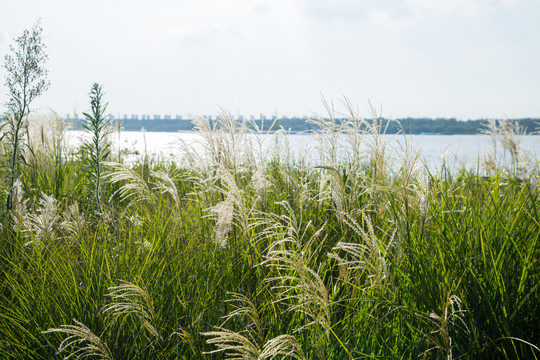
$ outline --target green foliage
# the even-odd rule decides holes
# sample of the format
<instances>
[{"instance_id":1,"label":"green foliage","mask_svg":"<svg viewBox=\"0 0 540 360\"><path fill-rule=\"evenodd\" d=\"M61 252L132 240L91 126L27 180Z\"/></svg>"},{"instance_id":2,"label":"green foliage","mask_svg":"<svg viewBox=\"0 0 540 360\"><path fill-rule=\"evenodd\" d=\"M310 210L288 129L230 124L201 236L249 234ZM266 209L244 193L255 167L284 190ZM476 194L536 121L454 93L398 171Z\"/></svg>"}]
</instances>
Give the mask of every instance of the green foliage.
<instances>
[{"instance_id":1,"label":"green foliage","mask_svg":"<svg viewBox=\"0 0 540 360\"><path fill-rule=\"evenodd\" d=\"M86 161L88 180L91 186L93 193L93 202L98 215L103 213L103 200L102 198L105 168L105 163L110 153L110 143L109 136L112 132L111 124L107 113L106 115L107 103L103 101L103 91L101 85L94 83L89 94L91 111L90 113L84 113L86 120L82 127L91 135L90 140L85 143L83 147L86 151Z\"/></svg>"},{"instance_id":2,"label":"green foliage","mask_svg":"<svg viewBox=\"0 0 540 360\"><path fill-rule=\"evenodd\" d=\"M389 167L383 143L376 141L379 135L367 132L356 139L372 144L362 155L349 148L351 161L307 167L270 154L259 163L242 144L246 129L234 128L235 134L207 129L207 142L231 151L217 151L211 146L192 156L190 164L156 163L141 159L136 164L109 164L111 174L106 178L117 190L108 202L109 220L90 225L84 209L90 208L84 189L86 164L75 156L54 157L36 162L37 172L23 171L27 191L19 193L20 227L1 229L0 266L0 358L13 359L109 358L120 359L216 359L229 358L262 359L443 358L448 359L539 358L540 274L539 166L522 173L493 168L489 177L464 169L457 172L444 168L439 172L418 165L414 151L403 148L397 169ZM57 161L63 162L61 187L53 180ZM356 125L351 117L347 143L354 144ZM321 130L317 135L326 141L333 138Z\"/></svg>"}]
</instances>

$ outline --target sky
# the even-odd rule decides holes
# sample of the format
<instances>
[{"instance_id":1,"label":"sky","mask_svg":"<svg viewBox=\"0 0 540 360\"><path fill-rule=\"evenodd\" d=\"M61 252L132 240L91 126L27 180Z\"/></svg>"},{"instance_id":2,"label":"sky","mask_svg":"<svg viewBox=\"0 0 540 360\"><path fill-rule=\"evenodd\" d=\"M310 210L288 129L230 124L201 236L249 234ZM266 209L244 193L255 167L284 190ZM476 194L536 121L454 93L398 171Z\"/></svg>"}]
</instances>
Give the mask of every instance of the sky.
<instances>
[{"instance_id":1,"label":"sky","mask_svg":"<svg viewBox=\"0 0 540 360\"><path fill-rule=\"evenodd\" d=\"M407 117L438 117L462 119L540 117L540 0L175 0L0 0L0 59L2 63L14 39L40 19L49 60L46 65L51 86L32 106L38 110L52 109L60 114L88 111L90 86L96 82L103 86L109 112L116 116L127 114L214 115L223 110L235 115L300 116L325 115L323 100L333 103L337 112L345 112L344 99L348 100L361 116L367 116L370 102L381 116L395 119ZM5 110L8 89L4 86L5 68L0 68L0 110Z\"/></svg>"}]
</instances>

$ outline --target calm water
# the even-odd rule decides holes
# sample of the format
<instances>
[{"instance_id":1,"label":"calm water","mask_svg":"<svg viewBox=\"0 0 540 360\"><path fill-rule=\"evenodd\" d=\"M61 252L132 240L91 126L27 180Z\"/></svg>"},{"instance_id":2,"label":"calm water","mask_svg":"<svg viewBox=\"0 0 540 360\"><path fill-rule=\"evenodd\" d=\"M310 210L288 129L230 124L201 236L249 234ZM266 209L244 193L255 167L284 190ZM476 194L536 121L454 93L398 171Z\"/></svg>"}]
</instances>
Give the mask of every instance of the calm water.
<instances>
[{"instance_id":1,"label":"calm water","mask_svg":"<svg viewBox=\"0 0 540 360\"><path fill-rule=\"evenodd\" d=\"M419 152L422 159L430 166L440 166L443 153L449 163L464 163L470 167L475 165L478 158L491 149L490 137L486 135L416 135L412 136L394 135L384 135L383 139L388 143L388 153L390 157L397 158L403 151L406 138L410 141L413 149ZM141 154L174 160L178 160L182 158L181 142L192 145L196 150L202 148L200 144L202 137L196 133L188 132L180 132L176 133L168 132L130 132L113 133L113 148L116 152L120 148L129 154L126 160L131 161ZM271 135L261 136L262 150L260 152L257 140L253 137L248 138L259 153L270 157L278 145L282 154L287 148L292 157L298 160L303 159L311 163L320 162L320 155L317 149L318 143L317 139L309 135L292 134L277 139ZM527 135L519 138L523 149L533 160L540 152L540 135ZM86 135L79 131L69 131L69 142L71 146L77 147ZM342 149L338 149L339 156L346 158L346 152ZM499 155L502 160L510 156L501 151ZM345 138L340 138L341 145L346 146ZM502 150L500 143L498 147Z\"/></svg>"}]
</instances>

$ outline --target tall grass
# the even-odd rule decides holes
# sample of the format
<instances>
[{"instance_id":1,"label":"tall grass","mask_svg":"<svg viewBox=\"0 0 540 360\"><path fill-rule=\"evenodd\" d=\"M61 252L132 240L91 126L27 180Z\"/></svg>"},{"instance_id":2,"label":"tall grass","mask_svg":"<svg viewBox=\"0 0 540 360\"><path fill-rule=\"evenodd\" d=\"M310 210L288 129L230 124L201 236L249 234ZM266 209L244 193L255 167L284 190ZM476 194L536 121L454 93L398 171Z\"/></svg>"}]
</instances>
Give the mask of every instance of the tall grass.
<instances>
[{"instance_id":1,"label":"tall grass","mask_svg":"<svg viewBox=\"0 0 540 360\"><path fill-rule=\"evenodd\" d=\"M488 171L436 169L424 167L417 151L408 145L394 150L386 144L375 112L366 120L346 102L347 121L338 123L333 116L314 120L320 125L316 133L323 155L313 167L279 154L256 153L248 141L257 135L251 127L224 114L215 125L200 117L195 121L204 140L198 153L186 148L185 162L150 162L141 158L136 164L106 163L108 187L102 189L101 199L106 199L107 216L98 222L88 221L94 210L95 188L88 185L85 163L77 150L35 151L35 165L22 168L21 179L13 191L14 226L1 228L0 261L0 358L13 359L93 358L112 359L272 359L443 358L448 359L539 358L540 320L540 244L538 164L529 160L526 172L515 162L508 168L495 161ZM3 174L1 185L6 192L10 189L9 175ZM35 149L42 143L31 141Z\"/></svg>"}]
</instances>

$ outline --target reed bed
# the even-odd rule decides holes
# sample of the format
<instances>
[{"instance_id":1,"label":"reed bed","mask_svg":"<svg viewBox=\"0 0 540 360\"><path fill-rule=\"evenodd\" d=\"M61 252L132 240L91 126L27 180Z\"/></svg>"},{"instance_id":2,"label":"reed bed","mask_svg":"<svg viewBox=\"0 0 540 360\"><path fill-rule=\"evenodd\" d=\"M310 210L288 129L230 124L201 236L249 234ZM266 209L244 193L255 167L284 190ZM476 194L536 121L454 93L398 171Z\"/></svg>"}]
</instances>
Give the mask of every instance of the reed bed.
<instances>
[{"instance_id":1,"label":"reed bed","mask_svg":"<svg viewBox=\"0 0 540 360\"><path fill-rule=\"evenodd\" d=\"M270 359L536 359L540 357L540 201L538 160L525 155L518 143L519 130L510 124L493 122L486 129L493 138L493 152L488 153L477 169L427 168L411 145L392 150L385 142L375 109L367 120L346 104L347 122L335 123L336 111L330 102L325 115L314 119L321 157L315 166L290 157L283 130L274 134L281 140L272 153L247 140L262 133L224 112L216 125L197 117L194 123L204 140L195 151L182 143L186 156L174 162L141 157L135 164L124 164L120 155L112 152L103 164L98 201L95 183L88 179L88 148L69 150L63 141L65 133L61 126L28 132L40 136L28 140L31 149L12 192L7 168L0 168L1 201L11 194L13 209L3 211L0 244L0 359ZM497 162L497 151L505 151L511 162ZM391 152L396 152L398 162L388 160Z\"/></svg>"}]
</instances>

